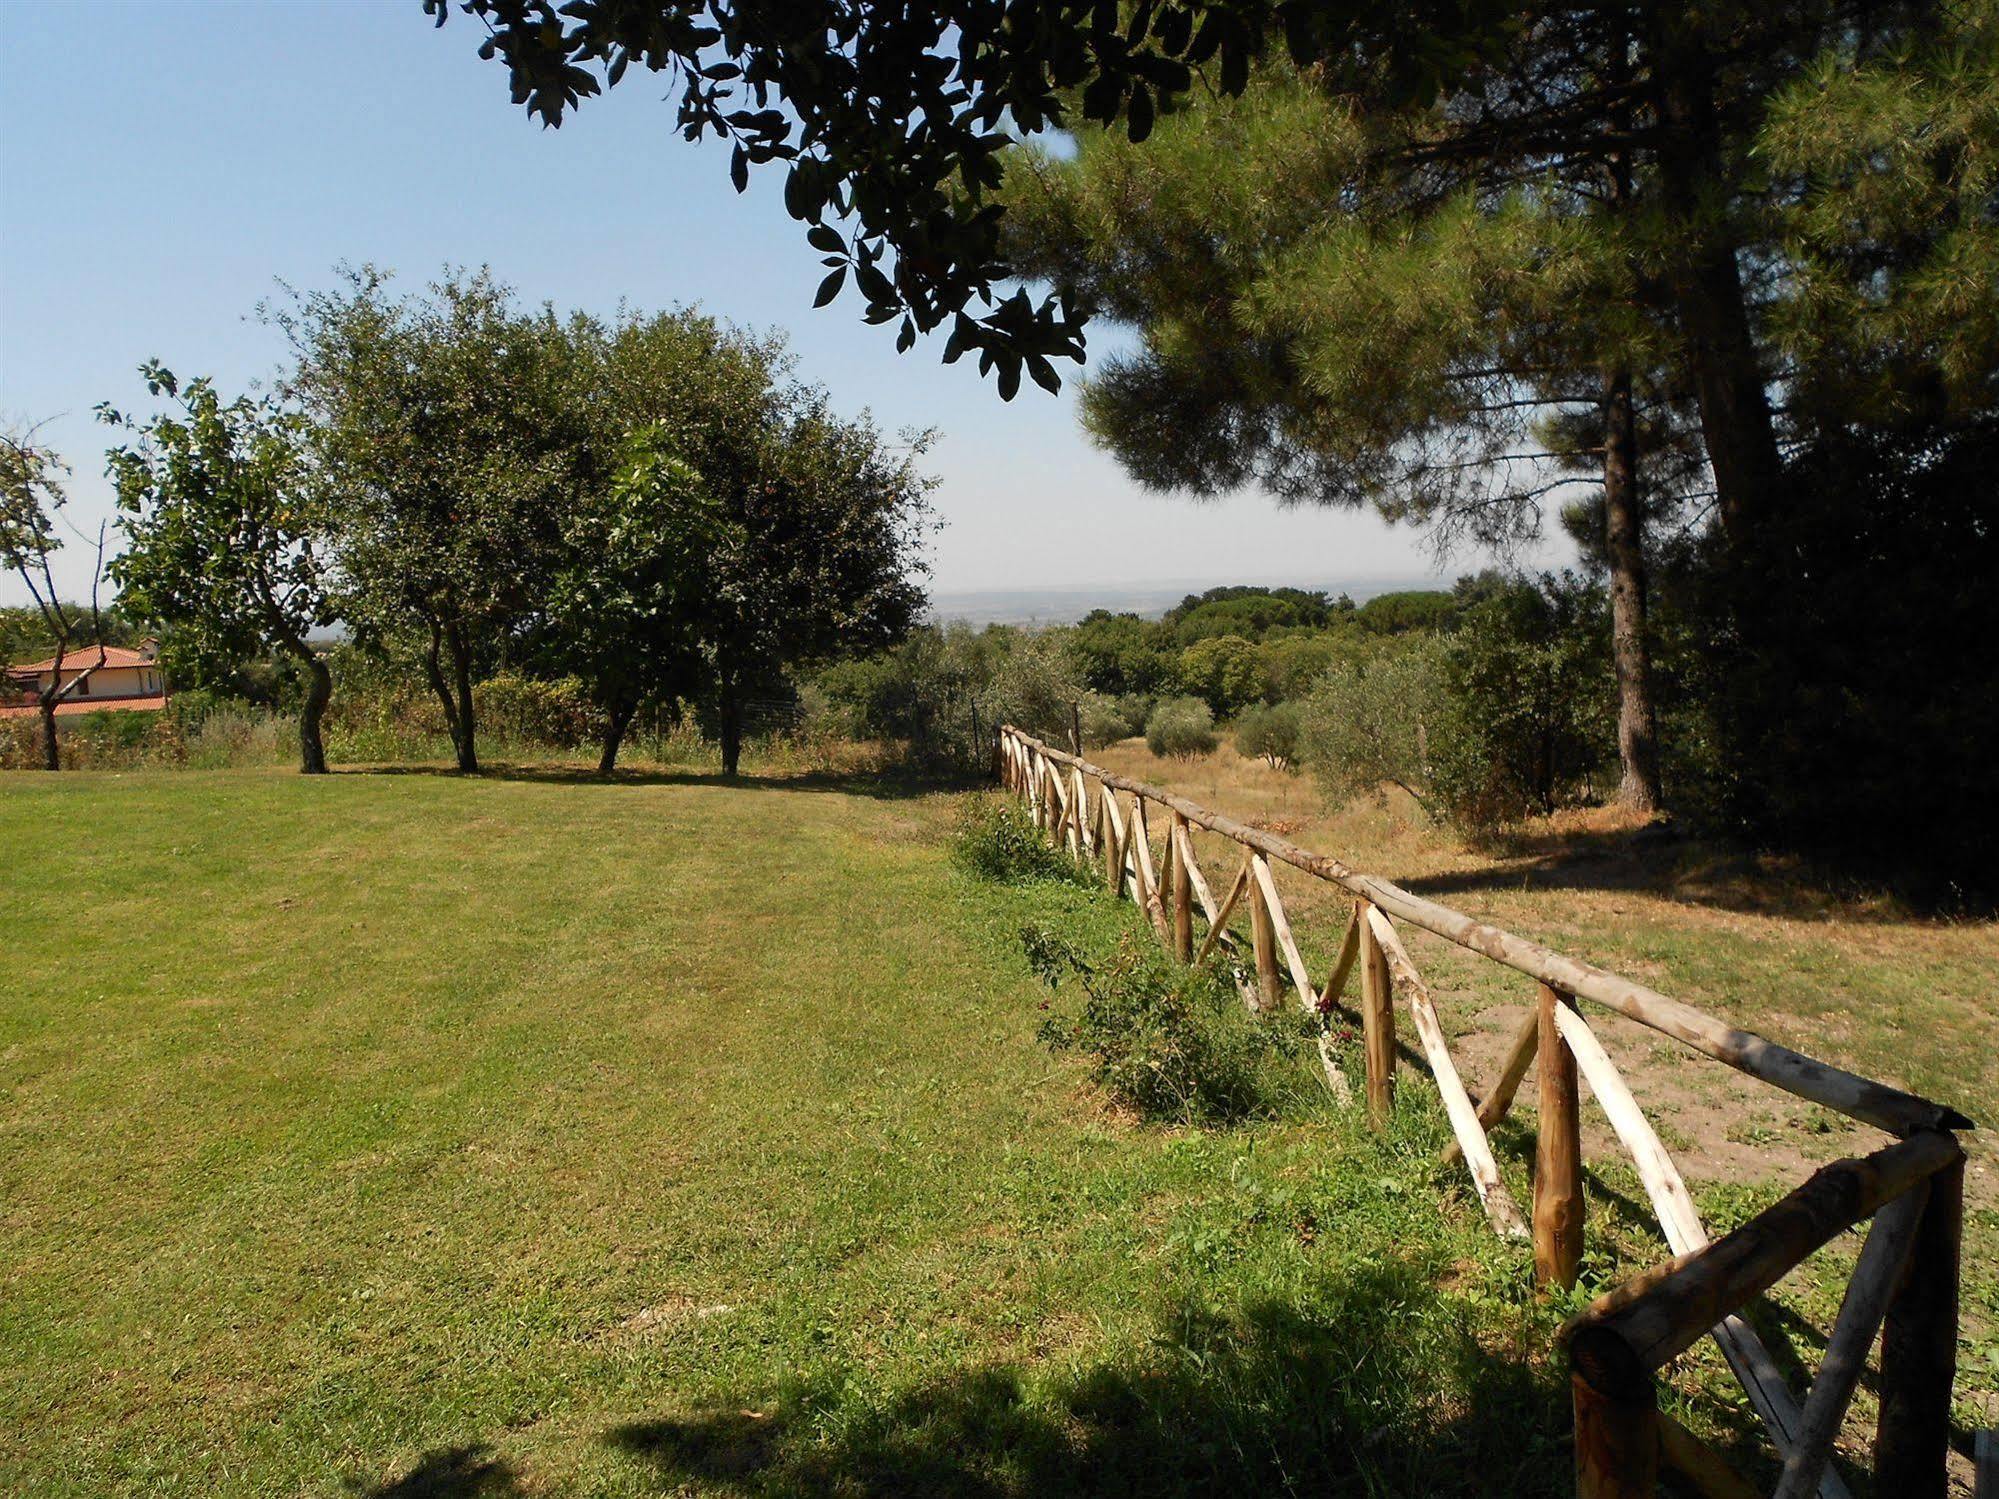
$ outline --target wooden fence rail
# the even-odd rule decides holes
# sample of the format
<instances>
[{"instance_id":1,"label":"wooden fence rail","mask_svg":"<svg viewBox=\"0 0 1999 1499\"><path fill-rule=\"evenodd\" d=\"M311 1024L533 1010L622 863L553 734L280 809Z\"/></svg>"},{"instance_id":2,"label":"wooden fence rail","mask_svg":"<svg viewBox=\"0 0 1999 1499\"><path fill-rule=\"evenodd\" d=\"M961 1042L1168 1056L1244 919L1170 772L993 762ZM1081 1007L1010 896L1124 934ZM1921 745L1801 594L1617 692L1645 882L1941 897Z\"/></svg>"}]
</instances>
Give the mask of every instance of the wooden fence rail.
<instances>
[{"instance_id":1,"label":"wooden fence rail","mask_svg":"<svg viewBox=\"0 0 1999 1499\"><path fill-rule=\"evenodd\" d=\"M1780 1499L1849 1499L1829 1458L1875 1336L1881 1337L1875 1491L1902 1499L1942 1499L1956 1343L1962 1153L1952 1132L1972 1125L1956 1110L1837 1068L1720 1021L1655 990L1411 894L1397 886L1001 725L997 740L999 775L1059 845L1084 862L1101 862L1106 889L1143 910L1163 946L1183 963L1231 957L1245 1003L1264 1010L1281 1004L1287 981L1297 1003L1322 1016L1338 1005L1356 969L1366 1110L1379 1123L1393 1112L1397 1074L1397 1005L1405 1006L1455 1135L1447 1160L1464 1162L1482 1209L1499 1235L1532 1242L1536 1279L1545 1286L1574 1286L1584 1250L1580 1083L1586 1083L1632 1161L1674 1258L1614 1288L1565 1329L1574 1405L1576 1477L1582 1499L1650 1499L1663 1466L1702 1495L1753 1493L1726 1461L1656 1408L1656 1372L1705 1336L1713 1337L1767 1429L1782 1467ZM1757 1079L1888 1132L1896 1142L1862 1159L1837 1161L1735 1232L1710 1241L1677 1167L1581 1011L1587 999ZM1535 979L1535 1005L1482 1101L1475 1102L1452 1059L1436 1002L1395 926L1400 920ZM1815 1250L1868 1217L1874 1219L1819 1373L1801 1406L1744 1310ZM1352 911L1323 986L1314 986L1271 865L1285 863L1352 895ZM1506 1116L1530 1068L1537 1070L1539 1109L1529 1215L1505 1186L1487 1133ZM1241 846L1243 858L1219 904L1199 865L1191 830L1199 827ZM1326 1035L1319 1046L1328 1085L1344 1100L1352 1088ZM1247 960L1230 920L1247 903L1250 932Z\"/></svg>"}]
</instances>

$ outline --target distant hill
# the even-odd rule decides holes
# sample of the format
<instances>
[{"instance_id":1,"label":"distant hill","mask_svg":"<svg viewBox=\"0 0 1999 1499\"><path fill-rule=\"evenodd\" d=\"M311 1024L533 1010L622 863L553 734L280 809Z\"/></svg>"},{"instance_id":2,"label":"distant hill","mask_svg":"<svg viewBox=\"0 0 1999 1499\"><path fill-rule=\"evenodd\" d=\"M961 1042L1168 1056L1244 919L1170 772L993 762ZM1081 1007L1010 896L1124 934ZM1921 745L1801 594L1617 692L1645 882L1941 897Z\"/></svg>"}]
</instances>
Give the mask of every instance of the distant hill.
<instances>
[{"instance_id":1,"label":"distant hill","mask_svg":"<svg viewBox=\"0 0 1999 1499\"><path fill-rule=\"evenodd\" d=\"M1223 580L1204 578L1144 583L933 592L930 615L939 623L961 621L973 624L1055 625L1073 623L1096 609L1134 613L1146 618L1159 618L1189 595L1199 593ZM1269 586L1289 586L1322 591L1334 596L1345 593L1359 603L1384 593L1408 589L1449 589L1450 581L1429 575L1402 575L1340 580L1290 579L1271 581Z\"/></svg>"}]
</instances>

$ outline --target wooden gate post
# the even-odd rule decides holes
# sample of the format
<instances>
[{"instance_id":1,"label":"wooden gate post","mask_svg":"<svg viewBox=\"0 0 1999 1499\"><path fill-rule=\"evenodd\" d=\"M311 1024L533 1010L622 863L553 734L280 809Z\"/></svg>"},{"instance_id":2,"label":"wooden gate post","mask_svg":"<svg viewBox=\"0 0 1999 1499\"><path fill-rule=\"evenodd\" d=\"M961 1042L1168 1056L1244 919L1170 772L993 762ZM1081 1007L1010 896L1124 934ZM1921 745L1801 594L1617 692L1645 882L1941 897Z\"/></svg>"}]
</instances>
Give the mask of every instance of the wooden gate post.
<instances>
[{"instance_id":1,"label":"wooden gate post","mask_svg":"<svg viewBox=\"0 0 1999 1499\"><path fill-rule=\"evenodd\" d=\"M1369 902L1358 902L1359 922L1363 1043L1366 1068L1367 1107L1371 1118L1379 1125L1393 1109L1395 1089L1396 1041L1392 981L1387 958L1368 918L1373 908Z\"/></svg>"},{"instance_id":2,"label":"wooden gate post","mask_svg":"<svg viewBox=\"0 0 1999 1499\"><path fill-rule=\"evenodd\" d=\"M1962 1223L1963 1159L1933 1174L1901 1287L1887 1308L1882 1333L1874 1492L1900 1499L1941 1499L1946 1492L1946 1462L1958 1331L1960 1250Z\"/></svg>"},{"instance_id":3,"label":"wooden gate post","mask_svg":"<svg viewBox=\"0 0 1999 1499\"><path fill-rule=\"evenodd\" d=\"M1575 1060L1557 1026L1555 1007L1573 1002L1559 991L1542 982L1537 993L1539 1114L1533 1182L1533 1237L1536 1284L1542 1287L1572 1287L1577 1281L1584 1240L1584 1210L1577 1069Z\"/></svg>"},{"instance_id":4,"label":"wooden gate post","mask_svg":"<svg viewBox=\"0 0 1999 1499\"><path fill-rule=\"evenodd\" d=\"M1657 1488L1659 1440L1654 1380L1627 1343L1617 1334L1601 1327L1585 1326L1570 1341L1576 1487L1578 1499L1654 1499Z\"/></svg>"}]
</instances>

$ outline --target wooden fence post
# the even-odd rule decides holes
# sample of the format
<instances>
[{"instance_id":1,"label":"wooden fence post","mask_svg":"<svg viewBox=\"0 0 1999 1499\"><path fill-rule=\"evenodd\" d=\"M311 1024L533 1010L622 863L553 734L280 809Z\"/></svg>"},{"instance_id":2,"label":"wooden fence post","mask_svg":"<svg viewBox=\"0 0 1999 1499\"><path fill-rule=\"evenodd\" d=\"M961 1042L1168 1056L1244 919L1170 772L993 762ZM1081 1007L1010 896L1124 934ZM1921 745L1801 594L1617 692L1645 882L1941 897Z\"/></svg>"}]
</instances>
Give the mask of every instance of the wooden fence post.
<instances>
[{"instance_id":1,"label":"wooden fence post","mask_svg":"<svg viewBox=\"0 0 1999 1499\"><path fill-rule=\"evenodd\" d=\"M1378 1124L1392 1111L1395 1091L1396 1038L1392 981L1388 960L1367 916L1374 909L1370 903L1360 902L1359 956L1361 971L1363 1045L1366 1065L1366 1093L1369 1113Z\"/></svg>"},{"instance_id":2,"label":"wooden fence post","mask_svg":"<svg viewBox=\"0 0 1999 1499\"><path fill-rule=\"evenodd\" d=\"M1536 1285L1569 1288L1576 1283L1583 1248L1584 1222L1578 1080L1575 1059L1559 1031L1555 1008L1573 1001L1546 983L1537 985L1539 1118L1533 1181L1533 1235Z\"/></svg>"},{"instance_id":3,"label":"wooden fence post","mask_svg":"<svg viewBox=\"0 0 1999 1499\"><path fill-rule=\"evenodd\" d=\"M1172 871L1174 953L1181 963L1191 963L1193 956L1193 901L1192 878L1188 865L1189 834L1186 818L1176 811L1173 815L1169 833L1169 865Z\"/></svg>"},{"instance_id":4,"label":"wooden fence post","mask_svg":"<svg viewBox=\"0 0 1999 1499\"><path fill-rule=\"evenodd\" d=\"M1249 894L1252 922L1253 952L1256 973L1258 1008L1267 1011L1277 1009L1281 1003L1281 981L1279 975L1274 922L1262 891L1252 882Z\"/></svg>"},{"instance_id":5,"label":"wooden fence post","mask_svg":"<svg viewBox=\"0 0 1999 1499\"><path fill-rule=\"evenodd\" d=\"M1626 1343L1616 1334L1600 1328L1586 1328L1576 1334L1570 1345L1576 1487L1578 1499L1654 1499L1657 1488L1659 1438L1655 1387L1651 1375Z\"/></svg>"},{"instance_id":6,"label":"wooden fence post","mask_svg":"<svg viewBox=\"0 0 1999 1499\"><path fill-rule=\"evenodd\" d=\"M1901 1287L1888 1307L1883 1324L1874 1492L1900 1499L1938 1499L1946 1493L1946 1461L1958 1332L1959 1262L1962 1226L1963 1161L1961 1157L1933 1175Z\"/></svg>"},{"instance_id":7,"label":"wooden fence post","mask_svg":"<svg viewBox=\"0 0 1999 1499\"><path fill-rule=\"evenodd\" d=\"M1115 790L1106 784L1100 806L1105 822L1106 835L1103 844L1105 852L1105 877L1107 890L1113 900L1121 898L1124 893L1125 867L1130 854L1122 816L1118 811Z\"/></svg>"}]
</instances>

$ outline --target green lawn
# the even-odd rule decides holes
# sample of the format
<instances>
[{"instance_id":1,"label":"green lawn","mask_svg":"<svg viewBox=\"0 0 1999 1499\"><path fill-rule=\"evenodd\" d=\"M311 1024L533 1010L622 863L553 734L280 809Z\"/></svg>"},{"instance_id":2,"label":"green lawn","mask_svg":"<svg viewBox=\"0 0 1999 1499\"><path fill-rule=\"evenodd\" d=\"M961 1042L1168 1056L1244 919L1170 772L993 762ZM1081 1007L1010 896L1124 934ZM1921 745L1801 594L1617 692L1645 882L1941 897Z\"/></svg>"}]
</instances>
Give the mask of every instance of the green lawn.
<instances>
[{"instance_id":1,"label":"green lawn","mask_svg":"<svg viewBox=\"0 0 1999 1499\"><path fill-rule=\"evenodd\" d=\"M0 1046L0 1493L416 1495L1172 1491L1565 1492L1563 1381L1531 1361L1559 1310L1531 1308L1523 1256L1492 1243L1458 1179L1432 1165L1444 1126L1419 1100L1380 1141L1328 1106L1252 1128L1202 1133L1121 1123L1084 1084L1081 1064L1036 1041L1040 999L1015 935L1030 916L1104 936L1128 918L1072 886L981 886L948 859L953 798L814 781L629 781L255 773L9 776L0 787L0 853L9 953Z\"/></svg>"}]
</instances>

